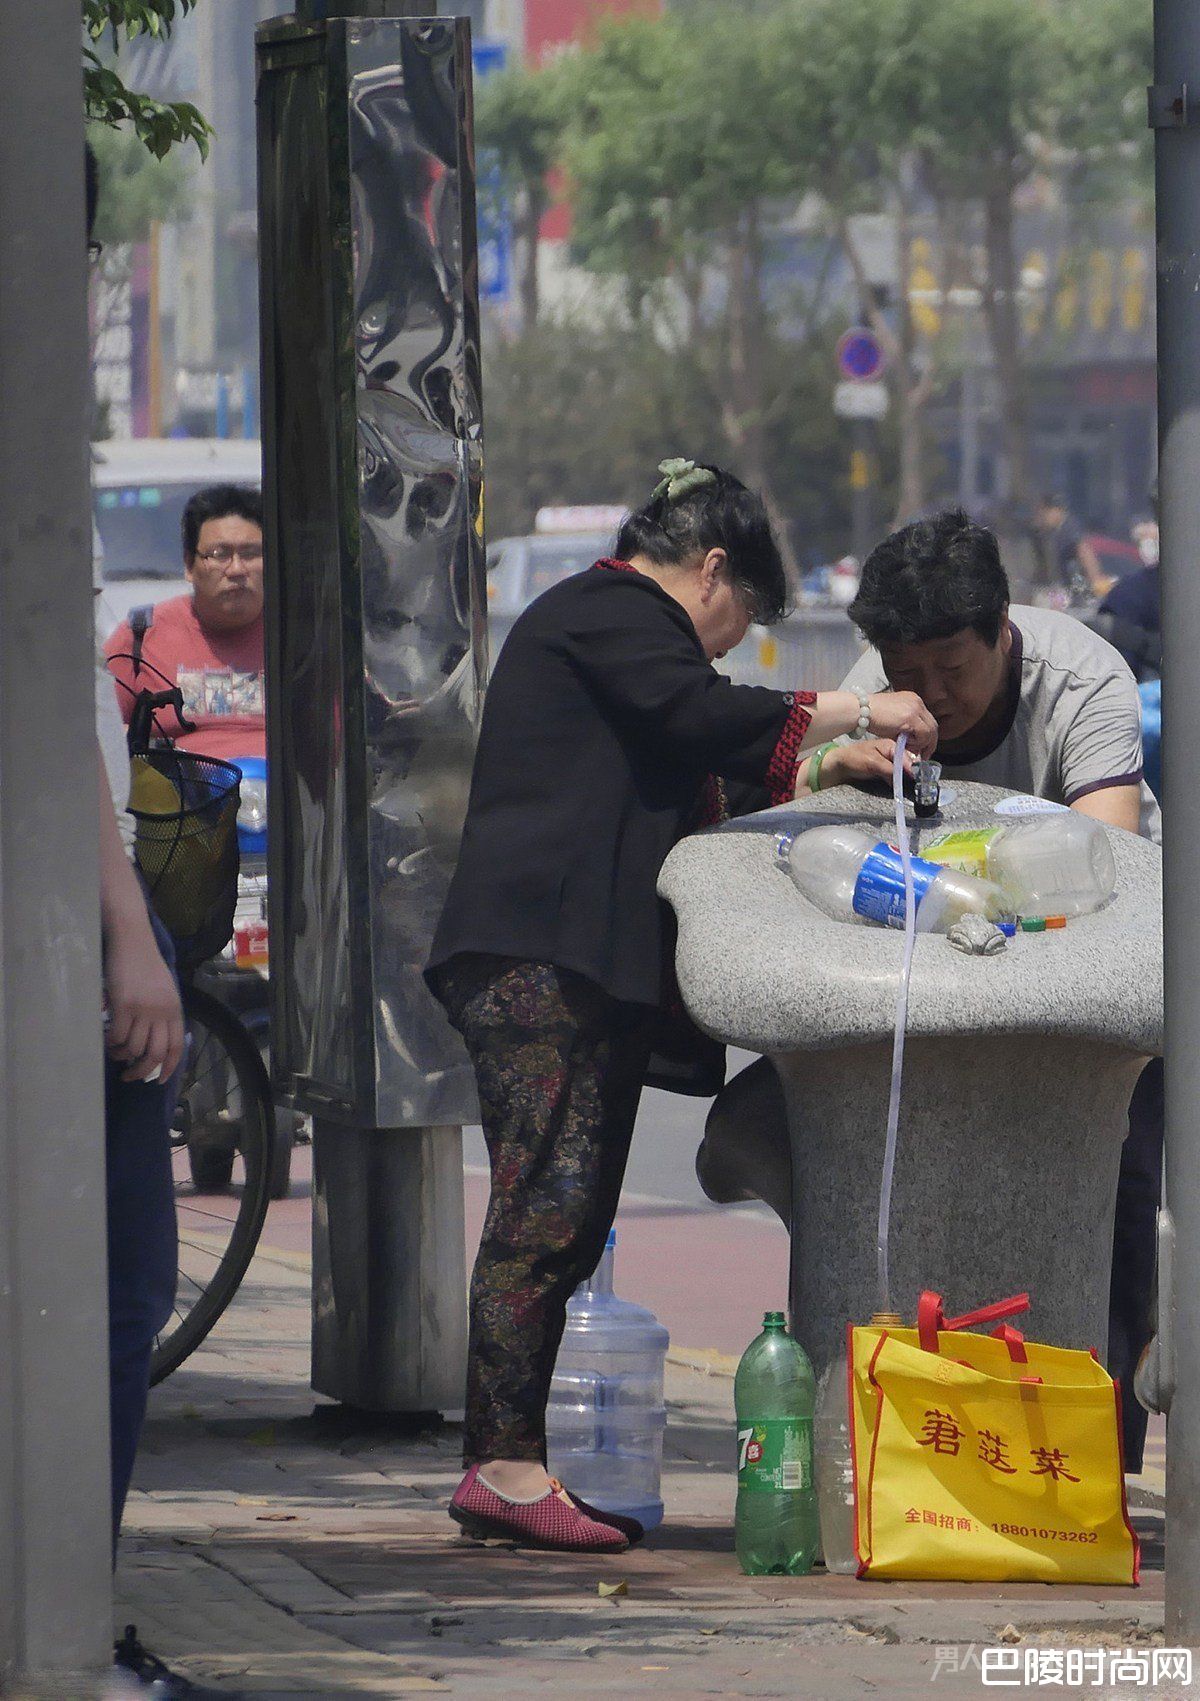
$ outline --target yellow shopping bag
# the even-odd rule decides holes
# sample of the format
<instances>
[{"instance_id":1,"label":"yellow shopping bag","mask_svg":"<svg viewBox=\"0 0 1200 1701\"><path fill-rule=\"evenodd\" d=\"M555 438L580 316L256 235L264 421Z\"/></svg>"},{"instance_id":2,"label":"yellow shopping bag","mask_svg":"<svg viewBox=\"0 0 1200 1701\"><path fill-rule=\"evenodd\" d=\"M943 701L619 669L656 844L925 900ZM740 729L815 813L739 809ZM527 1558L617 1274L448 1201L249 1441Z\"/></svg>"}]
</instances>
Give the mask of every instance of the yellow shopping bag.
<instances>
[{"instance_id":1,"label":"yellow shopping bag","mask_svg":"<svg viewBox=\"0 0 1200 1701\"><path fill-rule=\"evenodd\" d=\"M1121 1447L1119 1390L1092 1353L1027 1343L1018 1331L1003 1323L990 1335L958 1333L972 1323L991 1323L1028 1308L1027 1294L947 1321L938 1294L922 1294L917 1329L850 1325L848 1347L859 1576L872 1578L1137 1584L1140 1547L1127 1515Z\"/></svg>"}]
</instances>

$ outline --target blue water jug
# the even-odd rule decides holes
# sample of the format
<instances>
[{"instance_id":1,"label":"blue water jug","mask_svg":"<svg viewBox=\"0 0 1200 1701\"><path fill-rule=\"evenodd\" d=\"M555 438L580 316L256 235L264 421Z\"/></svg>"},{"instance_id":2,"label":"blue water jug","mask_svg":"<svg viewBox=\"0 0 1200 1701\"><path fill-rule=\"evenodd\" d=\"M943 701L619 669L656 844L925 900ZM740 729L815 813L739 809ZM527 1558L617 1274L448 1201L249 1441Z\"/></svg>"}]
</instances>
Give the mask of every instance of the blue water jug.
<instances>
[{"instance_id":1,"label":"blue water jug","mask_svg":"<svg viewBox=\"0 0 1200 1701\"><path fill-rule=\"evenodd\" d=\"M665 1429L664 1362L670 1336L649 1310L616 1297L613 1287L615 1230L591 1279L581 1284L568 1303L567 1320L552 1383L547 1413L548 1466L571 1490L598 1509L633 1516L648 1530L662 1522L661 1474L663 1438Z\"/></svg>"}]
</instances>

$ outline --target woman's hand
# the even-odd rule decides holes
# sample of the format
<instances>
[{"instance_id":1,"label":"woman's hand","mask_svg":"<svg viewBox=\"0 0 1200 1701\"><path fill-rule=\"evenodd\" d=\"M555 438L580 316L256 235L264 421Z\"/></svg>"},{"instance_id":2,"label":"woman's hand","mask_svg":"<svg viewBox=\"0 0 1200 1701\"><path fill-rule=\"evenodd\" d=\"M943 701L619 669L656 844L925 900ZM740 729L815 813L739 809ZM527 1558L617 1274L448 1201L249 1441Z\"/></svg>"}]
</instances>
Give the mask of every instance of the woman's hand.
<instances>
[{"instance_id":1,"label":"woman's hand","mask_svg":"<svg viewBox=\"0 0 1200 1701\"><path fill-rule=\"evenodd\" d=\"M165 1083L179 1066L184 1051L184 1024L176 982L160 953L149 924L109 940L104 969L110 1019L105 1039L107 1052L114 1062L127 1064L121 1079L130 1082L146 1081L152 1077Z\"/></svg>"},{"instance_id":2,"label":"woman's hand","mask_svg":"<svg viewBox=\"0 0 1200 1701\"><path fill-rule=\"evenodd\" d=\"M873 739L836 745L826 753L821 766L820 779L822 790L838 785L880 781L891 782L897 741L890 739ZM915 757L906 746L904 758L904 771L910 774Z\"/></svg>"},{"instance_id":3,"label":"woman's hand","mask_svg":"<svg viewBox=\"0 0 1200 1701\"><path fill-rule=\"evenodd\" d=\"M938 741L938 727L936 721L919 696L911 692L878 692L868 697L871 733L885 739L897 739L902 732L908 735L907 748L920 757L931 757Z\"/></svg>"}]
</instances>

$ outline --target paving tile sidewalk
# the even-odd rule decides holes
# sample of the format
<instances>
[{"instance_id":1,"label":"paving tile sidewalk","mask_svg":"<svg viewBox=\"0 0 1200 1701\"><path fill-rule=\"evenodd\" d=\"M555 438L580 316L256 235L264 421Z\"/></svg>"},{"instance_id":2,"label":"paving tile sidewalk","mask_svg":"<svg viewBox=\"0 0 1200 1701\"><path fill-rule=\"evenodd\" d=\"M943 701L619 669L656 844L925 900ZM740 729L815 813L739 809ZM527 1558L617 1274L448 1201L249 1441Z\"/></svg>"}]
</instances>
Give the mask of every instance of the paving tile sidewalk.
<instances>
[{"instance_id":1,"label":"paving tile sidewalk","mask_svg":"<svg viewBox=\"0 0 1200 1701\"><path fill-rule=\"evenodd\" d=\"M644 1547L615 1559L537 1555L480 1547L459 1536L443 1510L459 1474L457 1427L416 1434L397 1421L350 1422L340 1409L316 1401L308 1387L308 1267L303 1254L269 1249L257 1257L243 1293L208 1346L154 1395L117 1578L119 1624L135 1620L146 1643L190 1675L262 1701L318 1701L345 1696L643 1696L913 1697L984 1693L970 1645L991 1644L1011 1624L1027 1641L1052 1646L1145 1646L1162 1638L1161 1518L1145 1513L1148 1571L1142 1590L870 1585L840 1578L748 1579L739 1574L732 1554L730 1448L733 1386L718 1355L682 1352L670 1366L665 1525ZM598 1585L619 1581L628 1592L603 1598Z\"/></svg>"}]
</instances>

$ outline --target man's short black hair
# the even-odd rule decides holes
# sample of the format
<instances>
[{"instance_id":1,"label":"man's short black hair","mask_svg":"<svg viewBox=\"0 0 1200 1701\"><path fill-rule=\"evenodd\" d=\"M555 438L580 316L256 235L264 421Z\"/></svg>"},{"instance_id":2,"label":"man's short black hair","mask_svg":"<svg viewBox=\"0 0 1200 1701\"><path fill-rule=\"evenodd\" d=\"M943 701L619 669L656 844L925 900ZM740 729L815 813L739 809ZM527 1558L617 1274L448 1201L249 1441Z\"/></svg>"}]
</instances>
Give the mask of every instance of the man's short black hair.
<instances>
[{"instance_id":1,"label":"man's short black hair","mask_svg":"<svg viewBox=\"0 0 1200 1701\"><path fill-rule=\"evenodd\" d=\"M188 501L183 511L181 529L184 558L190 561L197 549L200 531L205 522L232 516L244 519L262 527L263 523L263 508L261 492L255 488L230 484L224 484L204 488L196 492Z\"/></svg>"},{"instance_id":2,"label":"man's short black hair","mask_svg":"<svg viewBox=\"0 0 1200 1701\"><path fill-rule=\"evenodd\" d=\"M996 644L1011 594L994 533L972 522L964 512L954 508L908 525L891 534L872 551L864 564L858 593L848 612L873 647L943 639L970 627L989 645Z\"/></svg>"}]
</instances>

